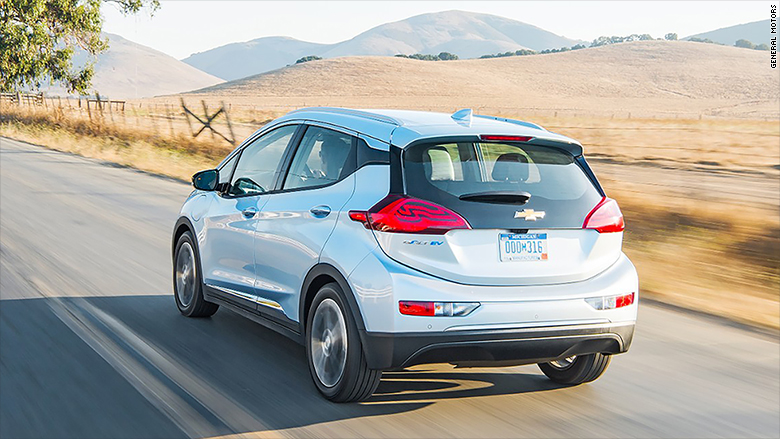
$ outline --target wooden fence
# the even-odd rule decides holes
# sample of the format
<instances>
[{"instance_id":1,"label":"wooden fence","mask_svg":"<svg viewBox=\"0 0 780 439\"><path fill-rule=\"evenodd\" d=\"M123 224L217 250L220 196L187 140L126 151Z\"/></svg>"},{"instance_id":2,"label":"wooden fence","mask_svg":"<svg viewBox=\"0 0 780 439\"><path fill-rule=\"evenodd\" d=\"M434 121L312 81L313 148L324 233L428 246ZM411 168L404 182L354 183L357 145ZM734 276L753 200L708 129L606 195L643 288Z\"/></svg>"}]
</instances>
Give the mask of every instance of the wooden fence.
<instances>
[{"instance_id":1,"label":"wooden fence","mask_svg":"<svg viewBox=\"0 0 780 439\"><path fill-rule=\"evenodd\" d=\"M100 95L75 97L47 96L42 93L18 93L0 93L0 108L9 106L38 114L48 114L60 121L66 120L86 122L96 127L109 127L133 131L176 139L182 136L201 139L204 133L208 132L212 143L224 142L232 146L236 145L239 139L248 136L263 124L249 123L235 123L231 117L230 106L221 101L216 107L213 102L210 109L208 102L187 103L182 97L178 105L170 102L113 100Z\"/></svg>"}]
</instances>

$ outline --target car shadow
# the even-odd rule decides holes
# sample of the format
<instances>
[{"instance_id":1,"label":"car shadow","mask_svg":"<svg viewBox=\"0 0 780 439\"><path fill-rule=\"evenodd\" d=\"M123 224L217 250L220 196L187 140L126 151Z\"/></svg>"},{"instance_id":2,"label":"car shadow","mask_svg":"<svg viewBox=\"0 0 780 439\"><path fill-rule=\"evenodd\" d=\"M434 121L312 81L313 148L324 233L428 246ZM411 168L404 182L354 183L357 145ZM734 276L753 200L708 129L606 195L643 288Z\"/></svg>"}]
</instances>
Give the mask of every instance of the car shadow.
<instances>
[{"instance_id":1,"label":"car shadow","mask_svg":"<svg viewBox=\"0 0 780 439\"><path fill-rule=\"evenodd\" d=\"M346 419L409 412L446 400L547 391L558 387L539 374L515 373L516 369L461 369L447 365L417 366L407 371L385 372L376 393L365 403L333 404L319 394L310 377L303 347L288 338L225 309L221 309L211 318L193 319L180 316L170 295L4 300L0 302L3 392L0 396L3 409L1 436L131 436L140 437L178 436L165 419L153 409L98 355L52 312L61 303L98 322L88 309L96 309L118 321L125 330L115 331L102 326L105 336L130 355L142 359L139 363L177 392L189 392L165 377L165 369L133 349L127 338L129 333L165 355L181 370L241 407L257 419L257 425L242 432L213 418L215 429L222 434L293 428ZM38 413L55 413L33 423ZM208 401L197 410L208 411ZM62 408L63 401L69 401L67 411ZM146 423L135 422L143 417Z\"/></svg>"}]
</instances>

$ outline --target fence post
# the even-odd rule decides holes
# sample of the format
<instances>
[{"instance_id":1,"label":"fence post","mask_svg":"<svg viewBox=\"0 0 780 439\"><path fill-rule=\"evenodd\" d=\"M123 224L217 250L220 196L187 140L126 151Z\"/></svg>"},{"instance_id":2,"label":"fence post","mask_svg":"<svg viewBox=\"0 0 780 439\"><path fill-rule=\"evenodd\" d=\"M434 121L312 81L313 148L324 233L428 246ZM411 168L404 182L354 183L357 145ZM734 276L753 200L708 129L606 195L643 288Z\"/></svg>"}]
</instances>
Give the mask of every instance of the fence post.
<instances>
[{"instance_id":1,"label":"fence post","mask_svg":"<svg viewBox=\"0 0 780 439\"><path fill-rule=\"evenodd\" d=\"M136 128L138 129L140 125L139 124L139 117L136 108L131 105L131 109L133 110Z\"/></svg>"},{"instance_id":2,"label":"fence post","mask_svg":"<svg viewBox=\"0 0 780 439\"><path fill-rule=\"evenodd\" d=\"M156 119L154 114L152 112L152 108L150 104L149 109L149 117L152 123L155 135L159 135L159 132ZM155 110L156 108L156 103L155 105Z\"/></svg>"},{"instance_id":3,"label":"fence post","mask_svg":"<svg viewBox=\"0 0 780 439\"><path fill-rule=\"evenodd\" d=\"M171 138L175 138L174 129L172 115L170 109L170 107L168 103L165 104L166 115L169 122L170 134Z\"/></svg>"},{"instance_id":4,"label":"fence post","mask_svg":"<svg viewBox=\"0 0 780 439\"><path fill-rule=\"evenodd\" d=\"M99 122L102 126L103 116L103 110L101 102L100 96L97 92L96 95L96 103L99 116Z\"/></svg>"},{"instance_id":5,"label":"fence post","mask_svg":"<svg viewBox=\"0 0 780 439\"><path fill-rule=\"evenodd\" d=\"M232 140L232 144L236 145L235 144L236 140L229 114L225 107L224 101L222 101L222 106L225 116L230 134Z\"/></svg>"},{"instance_id":6,"label":"fence post","mask_svg":"<svg viewBox=\"0 0 780 439\"><path fill-rule=\"evenodd\" d=\"M115 122L113 117L112 104L111 100L109 99L106 101L108 106L108 110L110 117L112 125L115 127Z\"/></svg>"}]
</instances>

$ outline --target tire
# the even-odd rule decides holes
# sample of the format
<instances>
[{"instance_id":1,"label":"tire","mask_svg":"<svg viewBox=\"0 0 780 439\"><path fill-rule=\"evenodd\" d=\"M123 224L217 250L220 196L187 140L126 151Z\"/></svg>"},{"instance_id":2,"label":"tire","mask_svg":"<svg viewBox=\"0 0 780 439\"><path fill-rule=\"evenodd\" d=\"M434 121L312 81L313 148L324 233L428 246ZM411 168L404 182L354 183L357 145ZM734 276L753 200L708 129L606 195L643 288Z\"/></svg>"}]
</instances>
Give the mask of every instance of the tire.
<instances>
[{"instance_id":1,"label":"tire","mask_svg":"<svg viewBox=\"0 0 780 439\"><path fill-rule=\"evenodd\" d=\"M189 231L182 234L177 242L173 262L173 285L175 302L182 315L189 317L208 317L212 315L218 310L219 306L204 299L202 277L200 270L200 261L196 246Z\"/></svg>"},{"instance_id":2,"label":"tire","mask_svg":"<svg viewBox=\"0 0 780 439\"><path fill-rule=\"evenodd\" d=\"M373 370L368 368L363 351L357 327L343 297L343 292L337 283L329 283L320 288L316 294L309 309L306 327L306 347L309 369L315 385L325 398L334 402L351 402L362 401L370 397L377 388L382 374L381 370Z\"/></svg>"},{"instance_id":3,"label":"tire","mask_svg":"<svg viewBox=\"0 0 780 439\"><path fill-rule=\"evenodd\" d=\"M538 365L542 372L551 380L559 384L572 385L576 385L593 381L601 376L607 368L612 356L599 353L595 353L581 356L569 357L572 360L566 359L548 363L541 363Z\"/></svg>"}]
</instances>

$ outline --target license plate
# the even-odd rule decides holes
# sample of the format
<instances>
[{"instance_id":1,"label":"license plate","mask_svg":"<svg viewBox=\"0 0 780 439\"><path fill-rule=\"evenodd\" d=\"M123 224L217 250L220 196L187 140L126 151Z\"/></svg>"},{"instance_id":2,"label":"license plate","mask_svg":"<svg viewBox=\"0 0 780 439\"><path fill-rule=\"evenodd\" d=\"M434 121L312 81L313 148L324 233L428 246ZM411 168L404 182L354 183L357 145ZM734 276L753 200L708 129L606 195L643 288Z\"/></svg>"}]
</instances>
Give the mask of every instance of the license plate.
<instances>
[{"instance_id":1,"label":"license plate","mask_svg":"<svg viewBox=\"0 0 780 439\"><path fill-rule=\"evenodd\" d=\"M503 233L499 235L499 249L500 261L504 262L515 261L533 261L548 260L547 243L547 233L508 234Z\"/></svg>"}]
</instances>

